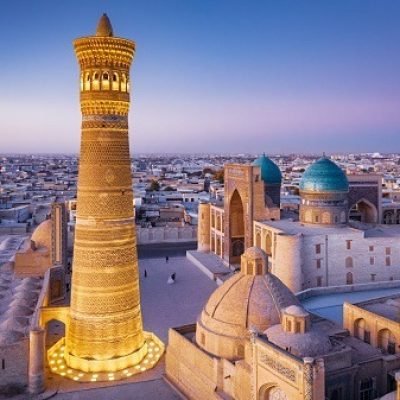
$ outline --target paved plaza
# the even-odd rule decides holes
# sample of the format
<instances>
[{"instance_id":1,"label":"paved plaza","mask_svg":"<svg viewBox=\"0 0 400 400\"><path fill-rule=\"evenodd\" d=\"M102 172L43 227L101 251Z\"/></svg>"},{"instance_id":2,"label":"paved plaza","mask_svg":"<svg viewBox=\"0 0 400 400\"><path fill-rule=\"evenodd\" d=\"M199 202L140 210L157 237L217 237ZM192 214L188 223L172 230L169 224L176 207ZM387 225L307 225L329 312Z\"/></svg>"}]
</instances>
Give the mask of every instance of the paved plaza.
<instances>
[{"instance_id":1,"label":"paved plaza","mask_svg":"<svg viewBox=\"0 0 400 400\"><path fill-rule=\"evenodd\" d=\"M141 287L141 299L144 329L153 332L165 343L167 342L169 328L196 322L197 317L206 301L218 285L211 280L185 257L170 257L167 263L165 258L152 258L140 259L139 263ZM180 398L171 386L163 380L163 376L165 369L165 356L156 368L122 381L116 382L80 383L65 379L55 375L50 375L48 381L48 394L58 392L52 398L58 400L84 400L88 399L137 400L172 400ZM176 280L174 284L167 283L169 277L172 273L176 273ZM143 277L146 269L147 277Z\"/></svg>"},{"instance_id":2,"label":"paved plaza","mask_svg":"<svg viewBox=\"0 0 400 400\"><path fill-rule=\"evenodd\" d=\"M215 282L211 280L204 274L185 257L169 258L168 262L163 258L159 258L140 260L139 265L141 277L142 310L144 321L144 328L155 333L163 342L167 342L168 328L196 322L196 320L203 306L217 286ZM174 284L167 284L168 278L172 273L176 273L176 280ZM144 278L144 270L147 269L147 278Z\"/></svg>"}]
</instances>

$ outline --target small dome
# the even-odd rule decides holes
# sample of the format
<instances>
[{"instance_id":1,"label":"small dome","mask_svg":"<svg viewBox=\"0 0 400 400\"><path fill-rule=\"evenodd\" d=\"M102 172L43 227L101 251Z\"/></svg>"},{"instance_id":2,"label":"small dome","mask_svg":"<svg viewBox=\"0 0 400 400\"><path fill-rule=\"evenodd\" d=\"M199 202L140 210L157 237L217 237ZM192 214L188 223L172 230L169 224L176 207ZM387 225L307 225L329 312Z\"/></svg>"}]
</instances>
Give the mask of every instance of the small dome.
<instances>
[{"instance_id":1,"label":"small dome","mask_svg":"<svg viewBox=\"0 0 400 400\"><path fill-rule=\"evenodd\" d=\"M0 330L3 331L10 331L25 332L27 328L29 325L29 319L25 317L10 317L6 319L0 324Z\"/></svg>"},{"instance_id":2,"label":"small dome","mask_svg":"<svg viewBox=\"0 0 400 400\"><path fill-rule=\"evenodd\" d=\"M19 306L15 306L9 307L5 313L3 314L7 317L23 317L30 316L33 312L33 308L28 307L20 305Z\"/></svg>"},{"instance_id":3,"label":"small dome","mask_svg":"<svg viewBox=\"0 0 400 400\"><path fill-rule=\"evenodd\" d=\"M304 173L300 182L300 190L304 191L319 192L347 192L349 187L348 180L342 169L335 163L326 157L324 156L315 162L310 166L307 169Z\"/></svg>"},{"instance_id":4,"label":"small dome","mask_svg":"<svg viewBox=\"0 0 400 400\"><path fill-rule=\"evenodd\" d=\"M51 249L51 245L52 239L51 241L52 233L52 223L50 219L46 219L48 220L43 221L35 230L32 235L31 240L35 242L35 244L36 248L40 248L43 247L48 249L49 250Z\"/></svg>"},{"instance_id":5,"label":"small dome","mask_svg":"<svg viewBox=\"0 0 400 400\"><path fill-rule=\"evenodd\" d=\"M113 35L113 29L110 20L107 15L107 14L104 13L101 17L97 26L96 35L96 36L105 37L112 37Z\"/></svg>"},{"instance_id":6,"label":"small dome","mask_svg":"<svg viewBox=\"0 0 400 400\"><path fill-rule=\"evenodd\" d=\"M283 310L286 314L297 317L307 317L309 314L303 307L295 305L291 305Z\"/></svg>"},{"instance_id":7,"label":"small dome","mask_svg":"<svg viewBox=\"0 0 400 400\"><path fill-rule=\"evenodd\" d=\"M249 260L262 260L263 263L267 264L268 261L266 253L260 248L255 246L247 248L243 254L244 257Z\"/></svg>"},{"instance_id":8,"label":"small dome","mask_svg":"<svg viewBox=\"0 0 400 400\"><path fill-rule=\"evenodd\" d=\"M32 292L34 291L22 290L21 291L17 291L13 296L13 299L24 299L32 303L33 303L37 302L39 294L39 292L38 291Z\"/></svg>"},{"instance_id":9,"label":"small dome","mask_svg":"<svg viewBox=\"0 0 400 400\"><path fill-rule=\"evenodd\" d=\"M318 330L312 326L310 330L304 333L297 333L285 332L281 324L280 324L267 328L265 333L269 341L283 349L288 349L293 354L299 357L313 357L326 354L332 350L332 344L327 334Z\"/></svg>"},{"instance_id":10,"label":"small dome","mask_svg":"<svg viewBox=\"0 0 400 400\"><path fill-rule=\"evenodd\" d=\"M25 335L21 332L13 330L2 331L1 329L0 334L0 345L10 345L20 341L25 338Z\"/></svg>"},{"instance_id":11,"label":"small dome","mask_svg":"<svg viewBox=\"0 0 400 400\"><path fill-rule=\"evenodd\" d=\"M281 184L282 176L281 172L279 168L271 159L267 157L266 158L265 153L254 161L252 165L256 166L260 166L261 172L261 178L265 183L274 184Z\"/></svg>"},{"instance_id":12,"label":"small dome","mask_svg":"<svg viewBox=\"0 0 400 400\"><path fill-rule=\"evenodd\" d=\"M280 324L281 318L281 310L291 305L301 305L296 297L277 277L269 273L263 274L253 274L243 273L243 264L253 256L256 260L265 253L260 249L249 248L242 256L242 271L230 278L211 295L200 316L197 325L196 340L198 345L213 354L224 358L233 359L237 356L235 352L239 346L243 346L243 340L249 337L251 330L262 332L269 327L276 324Z\"/></svg>"}]
</instances>

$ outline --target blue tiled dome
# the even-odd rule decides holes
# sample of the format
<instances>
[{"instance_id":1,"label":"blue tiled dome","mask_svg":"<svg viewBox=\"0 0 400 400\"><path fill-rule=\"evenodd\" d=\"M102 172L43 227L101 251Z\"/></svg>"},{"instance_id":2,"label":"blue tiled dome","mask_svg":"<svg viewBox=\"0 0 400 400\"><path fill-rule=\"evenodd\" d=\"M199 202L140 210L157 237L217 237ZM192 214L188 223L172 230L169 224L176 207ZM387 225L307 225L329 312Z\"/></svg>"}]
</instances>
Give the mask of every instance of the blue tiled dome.
<instances>
[{"instance_id":1,"label":"blue tiled dome","mask_svg":"<svg viewBox=\"0 0 400 400\"><path fill-rule=\"evenodd\" d=\"M347 192L349 187L348 180L342 169L335 163L326 157L322 157L322 158L313 163L304 173L300 182L300 190L306 191L327 192Z\"/></svg>"},{"instance_id":2,"label":"blue tiled dome","mask_svg":"<svg viewBox=\"0 0 400 400\"><path fill-rule=\"evenodd\" d=\"M280 184L282 180L281 172L278 166L270 159L263 154L263 155L256 159L252 164L256 166L260 166L261 172L261 178L265 183L274 184Z\"/></svg>"}]
</instances>

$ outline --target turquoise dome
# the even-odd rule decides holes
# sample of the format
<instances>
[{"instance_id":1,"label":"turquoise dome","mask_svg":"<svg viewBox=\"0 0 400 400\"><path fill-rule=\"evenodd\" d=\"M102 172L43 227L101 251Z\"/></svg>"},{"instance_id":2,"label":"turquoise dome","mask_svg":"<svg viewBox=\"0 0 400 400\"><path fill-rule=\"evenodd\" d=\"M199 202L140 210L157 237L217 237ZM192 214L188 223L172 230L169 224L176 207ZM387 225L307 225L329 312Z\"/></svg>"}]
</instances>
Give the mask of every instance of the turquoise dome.
<instances>
[{"instance_id":1,"label":"turquoise dome","mask_svg":"<svg viewBox=\"0 0 400 400\"><path fill-rule=\"evenodd\" d=\"M300 182L300 190L306 191L325 192L347 192L349 187L348 180L342 169L335 163L326 157L323 157L310 165L304 173Z\"/></svg>"},{"instance_id":2,"label":"turquoise dome","mask_svg":"<svg viewBox=\"0 0 400 400\"><path fill-rule=\"evenodd\" d=\"M282 178L281 172L278 166L270 159L263 154L263 155L256 159L253 163L254 166L260 166L261 172L261 178L265 183L274 184L281 184Z\"/></svg>"}]
</instances>

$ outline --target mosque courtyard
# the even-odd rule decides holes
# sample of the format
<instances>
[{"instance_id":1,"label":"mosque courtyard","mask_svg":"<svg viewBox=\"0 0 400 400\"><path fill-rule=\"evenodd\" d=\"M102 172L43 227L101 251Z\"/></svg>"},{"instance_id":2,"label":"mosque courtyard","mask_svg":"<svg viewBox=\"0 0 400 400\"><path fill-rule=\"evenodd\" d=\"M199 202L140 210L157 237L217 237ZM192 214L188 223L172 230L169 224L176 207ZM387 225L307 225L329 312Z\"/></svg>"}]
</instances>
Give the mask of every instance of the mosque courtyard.
<instances>
[{"instance_id":1,"label":"mosque courtyard","mask_svg":"<svg viewBox=\"0 0 400 400\"><path fill-rule=\"evenodd\" d=\"M144 326L144 330L154 332L165 344L167 341L169 328L194 323L204 304L218 285L210 279L185 257L169 257L168 263L164 258L148 258L139 260L141 292L141 301ZM121 400L130 399L140 400L157 398L168 400L181 398L163 378L165 367L165 355L155 368L122 381L104 382L86 382L78 383L53 374L49 375L48 384L46 394L57 400L94 399L100 400L105 399ZM177 274L175 283L171 284L167 283L169 276L173 273ZM143 276L146 269L147 277Z\"/></svg>"}]
</instances>

